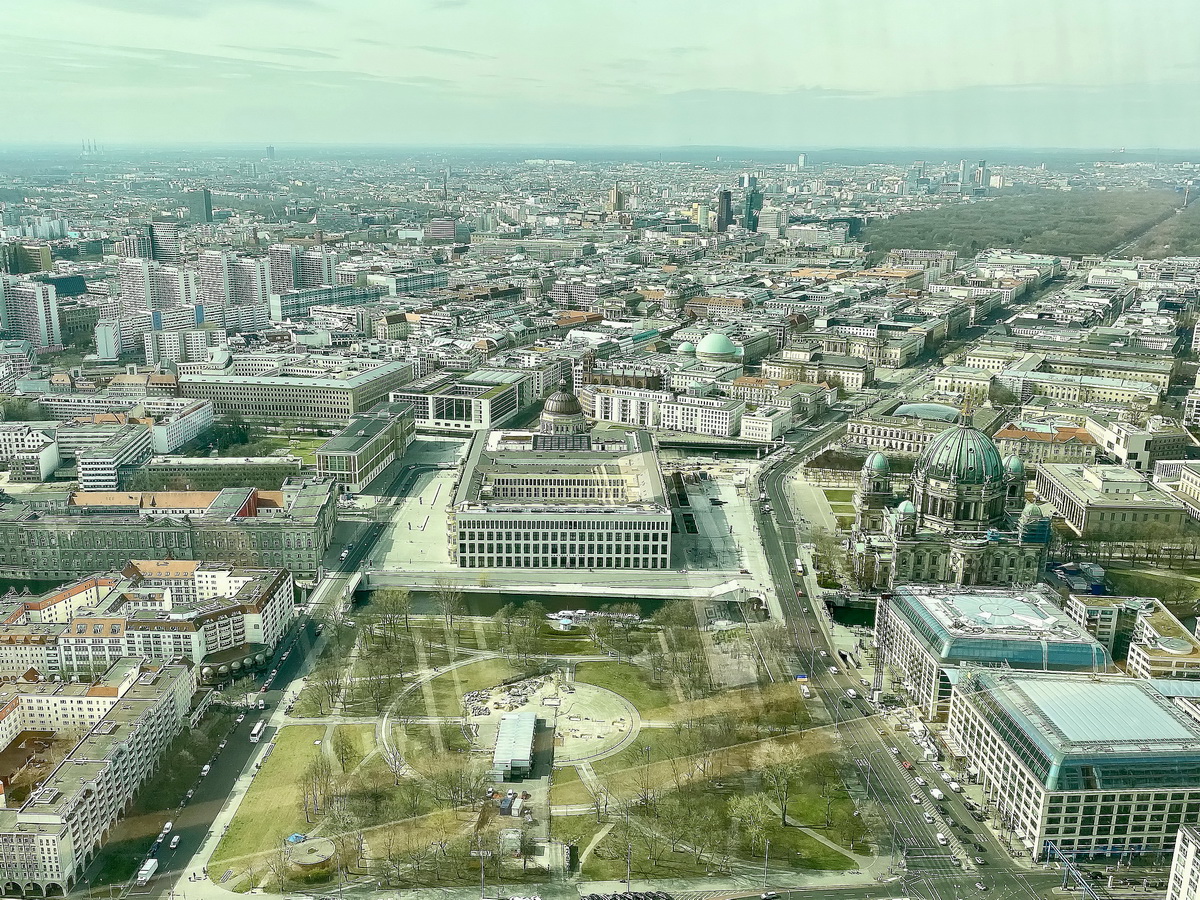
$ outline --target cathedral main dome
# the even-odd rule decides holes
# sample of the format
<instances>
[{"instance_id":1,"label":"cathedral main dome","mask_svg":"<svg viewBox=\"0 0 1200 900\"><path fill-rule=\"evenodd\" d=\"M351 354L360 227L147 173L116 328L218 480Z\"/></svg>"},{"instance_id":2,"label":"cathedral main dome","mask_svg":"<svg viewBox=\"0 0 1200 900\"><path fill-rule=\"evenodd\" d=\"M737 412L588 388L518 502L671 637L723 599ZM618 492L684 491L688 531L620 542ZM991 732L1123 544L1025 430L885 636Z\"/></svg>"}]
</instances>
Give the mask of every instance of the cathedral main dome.
<instances>
[{"instance_id":1,"label":"cathedral main dome","mask_svg":"<svg viewBox=\"0 0 1200 900\"><path fill-rule=\"evenodd\" d=\"M928 446L917 464L917 469L927 477L948 481L979 485L1002 479L1006 469L994 440L976 428L960 423L938 435Z\"/></svg>"}]
</instances>

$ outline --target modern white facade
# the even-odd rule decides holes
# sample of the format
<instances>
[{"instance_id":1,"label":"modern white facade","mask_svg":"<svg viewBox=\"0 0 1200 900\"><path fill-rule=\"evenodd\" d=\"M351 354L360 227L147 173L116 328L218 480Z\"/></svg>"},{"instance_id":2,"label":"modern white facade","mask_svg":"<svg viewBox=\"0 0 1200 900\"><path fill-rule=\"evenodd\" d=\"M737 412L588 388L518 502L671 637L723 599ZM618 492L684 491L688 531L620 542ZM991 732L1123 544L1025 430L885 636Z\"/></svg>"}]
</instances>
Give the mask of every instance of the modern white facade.
<instances>
[{"instance_id":1,"label":"modern white facade","mask_svg":"<svg viewBox=\"0 0 1200 900\"><path fill-rule=\"evenodd\" d=\"M1200 724L1144 681L1120 676L1090 676L992 671L971 673L956 686L950 707L948 738L963 756L967 769L978 771L987 804L1002 830L1011 834L1036 860L1045 859L1052 845L1065 856L1155 853L1172 848L1179 826L1200 821Z\"/></svg>"}]
</instances>

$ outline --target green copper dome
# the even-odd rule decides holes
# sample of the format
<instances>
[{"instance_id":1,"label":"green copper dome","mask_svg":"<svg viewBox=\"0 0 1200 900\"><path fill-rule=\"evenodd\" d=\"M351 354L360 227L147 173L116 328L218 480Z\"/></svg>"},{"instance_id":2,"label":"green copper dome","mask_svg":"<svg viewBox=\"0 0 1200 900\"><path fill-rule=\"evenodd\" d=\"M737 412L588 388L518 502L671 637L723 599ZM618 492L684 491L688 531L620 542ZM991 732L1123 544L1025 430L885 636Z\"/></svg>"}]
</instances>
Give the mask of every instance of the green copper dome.
<instances>
[{"instance_id":1,"label":"green copper dome","mask_svg":"<svg viewBox=\"0 0 1200 900\"><path fill-rule=\"evenodd\" d=\"M888 474L890 471L890 464L886 456L881 451L873 451L867 458L864 466L864 470L881 474Z\"/></svg>"},{"instance_id":2,"label":"green copper dome","mask_svg":"<svg viewBox=\"0 0 1200 900\"><path fill-rule=\"evenodd\" d=\"M909 517L917 515L915 506L911 501L906 499L899 504L897 511L900 517Z\"/></svg>"},{"instance_id":3,"label":"green copper dome","mask_svg":"<svg viewBox=\"0 0 1200 900\"><path fill-rule=\"evenodd\" d=\"M928 446L918 464L919 471L932 478L968 484L980 484L1001 479L1005 470L999 451L991 438L971 426L960 424L941 433Z\"/></svg>"},{"instance_id":4,"label":"green copper dome","mask_svg":"<svg viewBox=\"0 0 1200 900\"><path fill-rule=\"evenodd\" d=\"M1004 458L1004 465L1007 472L1014 476L1024 476L1026 473L1026 469L1022 460L1014 454Z\"/></svg>"},{"instance_id":5,"label":"green copper dome","mask_svg":"<svg viewBox=\"0 0 1200 900\"><path fill-rule=\"evenodd\" d=\"M717 358L731 358L737 355L737 348L727 336L719 332L712 332L705 336L696 347L697 355Z\"/></svg>"}]
</instances>

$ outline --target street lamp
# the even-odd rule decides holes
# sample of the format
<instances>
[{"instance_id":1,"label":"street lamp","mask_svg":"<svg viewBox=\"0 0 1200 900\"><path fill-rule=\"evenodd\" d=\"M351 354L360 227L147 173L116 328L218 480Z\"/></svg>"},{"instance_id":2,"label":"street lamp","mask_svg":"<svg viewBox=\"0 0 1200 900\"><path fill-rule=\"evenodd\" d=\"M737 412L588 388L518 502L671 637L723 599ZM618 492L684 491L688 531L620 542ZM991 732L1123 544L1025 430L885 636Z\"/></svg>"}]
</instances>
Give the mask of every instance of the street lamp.
<instances>
[{"instance_id":1,"label":"street lamp","mask_svg":"<svg viewBox=\"0 0 1200 900\"><path fill-rule=\"evenodd\" d=\"M763 887L766 888L768 879L768 865L770 841L768 838L765 842L763 877Z\"/></svg>"}]
</instances>

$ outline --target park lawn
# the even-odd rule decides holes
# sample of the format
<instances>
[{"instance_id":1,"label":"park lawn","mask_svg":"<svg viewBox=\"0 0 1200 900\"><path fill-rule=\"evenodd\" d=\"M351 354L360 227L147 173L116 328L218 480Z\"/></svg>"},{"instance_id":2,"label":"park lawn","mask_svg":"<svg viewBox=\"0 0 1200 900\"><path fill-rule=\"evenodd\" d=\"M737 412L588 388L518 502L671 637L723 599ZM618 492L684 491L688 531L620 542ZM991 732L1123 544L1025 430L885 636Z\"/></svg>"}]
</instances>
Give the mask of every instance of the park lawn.
<instances>
[{"instance_id":1,"label":"park lawn","mask_svg":"<svg viewBox=\"0 0 1200 900\"><path fill-rule=\"evenodd\" d=\"M344 733L349 735L351 744L354 748L354 752L347 760L346 775L351 772L376 748L375 733L375 726L366 724L335 725L334 734Z\"/></svg>"},{"instance_id":2,"label":"park lawn","mask_svg":"<svg viewBox=\"0 0 1200 900\"><path fill-rule=\"evenodd\" d=\"M624 697L646 718L651 711L662 711L669 719L674 717L672 709L674 698L667 690L650 682L644 669L629 663L587 661L577 664L575 671L575 680L607 689Z\"/></svg>"},{"instance_id":3,"label":"park lawn","mask_svg":"<svg viewBox=\"0 0 1200 900\"><path fill-rule=\"evenodd\" d=\"M447 754L454 754L471 751L472 746L458 725L420 725L412 724L397 728L395 734L395 743L406 763L426 777L430 776L440 760ZM442 751L435 736L435 732L440 733Z\"/></svg>"},{"instance_id":4,"label":"park lawn","mask_svg":"<svg viewBox=\"0 0 1200 900\"><path fill-rule=\"evenodd\" d=\"M218 845L208 866L210 877L217 881L235 858L276 850L290 833L307 831L311 827L305 818L300 787L302 774L322 748L313 742L324 739L325 725L304 725L283 727L277 735L274 749L253 781L226 833Z\"/></svg>"},{"instance_id":5,"label":"park lawn","mask_svg":"<svg viewBox=\"0 0 1200 900\"><path fill-rule=\"evenodd\" d=\"M710 869L707 860L697 861L694 853L689 850L668 851L660 857L656 866L652 866L648 859L635 853L632 859L631 871L634 877L662 879L669 878L691 878L705 876ZM626 845L621 843L615 828L599 842L582 866L581 873L585 879L600 881L623 881L627 872Z\"/></svg>"},{"instance_id":6,"label":"park lawn","mask_svg":"<svg viewBox=\"0 0 1200 900\"><path fill-rule=\"evenodd\" d=\"M433 706L428 711L428 715L459 715L462 711L462 698L470 692L492 687L515 677L520 673L504 659L488 659L458 667L438 675L429 682L431 693L427 706Z\"/></svg>"},{"instance_id":7,"label":"park lawn","mask_svg":"<svg viewBox=\"0 0 1200 900\"><path fill-rule=\"evenodd\" d=\"M853 489L837 489L829 488L822 491L830 503L848 503L852 502L854 493Z\"/></svg>"},{"instance_id":8,"label":"park lawn","mask_svg":"<svg viewBox=\"0 0 1200 900\"><path fill-rule=\"evenodd\" d=\"M569 632L562 632L548 625L543 625L540 631L538 642L539 652L551 655L594 655L601 652L591 640L586 631L580 629L576 629Z\"/></svg>"},{"instance_id":9,"label":"park lawn","mask_svg":"<svg viewBox=\"0 0 1200 900\"><path fill-rule=\"evenodd\" d=\"M573 805L590 803L593 798L585 783L580 779L577 768L573 766L554 769L550 793L550 805Z\"/></svg>"}]
</instances>

